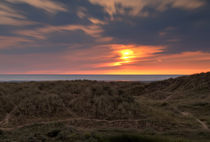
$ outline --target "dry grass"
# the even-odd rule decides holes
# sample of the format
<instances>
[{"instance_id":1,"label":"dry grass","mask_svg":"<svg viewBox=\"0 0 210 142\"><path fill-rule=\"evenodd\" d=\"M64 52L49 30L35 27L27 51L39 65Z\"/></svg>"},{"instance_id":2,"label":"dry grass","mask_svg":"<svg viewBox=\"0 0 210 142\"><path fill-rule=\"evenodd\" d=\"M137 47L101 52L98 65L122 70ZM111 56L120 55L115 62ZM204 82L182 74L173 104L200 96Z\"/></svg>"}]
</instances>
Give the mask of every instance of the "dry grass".
<instances>
[{"instance_id":1,"label":"dry grass","mask_svg":"<svg viewBox=\"0 0 210 142\"><path fill-rule=\"evenodd\" d=\"M210 127L210 73L203 73L190 76L185 76L174 79L149 83L131 82L102 82L82 80L72 81L35 82L14 82L0 83L0 126L5 128L22 126L36 123L51 122L65 122L72 120L66 124L76 125L76 121L79 127L100 128L112 127L113 128L134 128L144 132L148 131L154 133L160 132L165 133L171 132L175 135L179 132L185 137L186 132L197 132L197 136L200 136L199 132L205 133L204 137L210 138L210 137L198 122L197 119ZM190 113L193 117L185 116L181 114L184 112Z\"/></svg>"}]
</instances>

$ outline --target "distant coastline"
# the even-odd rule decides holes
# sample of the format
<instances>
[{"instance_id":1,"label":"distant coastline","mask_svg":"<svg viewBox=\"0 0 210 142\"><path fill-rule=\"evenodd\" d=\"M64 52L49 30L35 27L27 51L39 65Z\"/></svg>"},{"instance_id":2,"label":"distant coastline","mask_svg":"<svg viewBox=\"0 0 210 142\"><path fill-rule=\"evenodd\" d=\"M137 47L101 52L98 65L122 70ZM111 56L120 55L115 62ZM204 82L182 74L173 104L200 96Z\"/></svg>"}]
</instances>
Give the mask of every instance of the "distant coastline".
<instances>
[{"instance_id":1,"label":"distant coastline","mask_svg":"<svg viewBox=\"0 0 210 142\"><path fill-rule=\"evenodd\" d=\"M105 81L135 81L148 82L164 80L166 79L179 77L185 75L81 75L77 74L73 75L49 75L45 74L41 75L37 74L26 75L20 74L4 74L6 75L1 74L0 77L0 82L17 82L36 81L57 81L76 80L86 80Z\"/></svg>"}]
</instances>

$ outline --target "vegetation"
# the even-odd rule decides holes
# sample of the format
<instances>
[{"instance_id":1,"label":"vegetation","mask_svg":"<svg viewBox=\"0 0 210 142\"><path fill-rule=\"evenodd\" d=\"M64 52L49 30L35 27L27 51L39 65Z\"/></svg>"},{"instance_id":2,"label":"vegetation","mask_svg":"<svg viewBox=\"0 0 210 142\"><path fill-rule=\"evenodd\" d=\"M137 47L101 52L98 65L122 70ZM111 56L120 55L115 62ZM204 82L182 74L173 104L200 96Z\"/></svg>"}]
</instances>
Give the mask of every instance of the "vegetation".
<instances>
[{"instance_id":1,"label":"vegetation","mask_svg":"<svg viewBox=\"0 0 210 142\"><path fill-rule=\"evenodd\" d=\"M172 142L185 142L185 140L174 140L158 138L156 137L177 137L202 141L209 140L210 136L210 73L195 74L197 75L178 77L178 78L148 83L136 82L103 82L83 80L69 81L29 82L0 82L0 141L29 141L90 141L96 142L129 141L157 142L161 141ZM122 132L116 133L115 129L128 131L122 134ZM98 131L106 129L106 133L102 133ZM135 135L130 132L135 130Z\"/></svg>"},{"instance_id":2,"label":"vegetation","mask_svg":"<svg viewBox=\"0 0 210 142\"><path fill-rule=\"evenodd\" d=\"M0 142L11 142L15 141L26 142L68 142L72 141L81 142L194 142L183 139L177 138L170 138L163 136L155 136L157 135L152 136L140 134L141 133L134 131L130 132L132 131L112 130L103 130L93 131L89 130L88 132L83 130L78 130L70 126L67 126L61 123L55 123L51 124L36 124L26 127L11 131L11 132L6 131L1 134L0 135Z\"/></svg>"}]
</instances>

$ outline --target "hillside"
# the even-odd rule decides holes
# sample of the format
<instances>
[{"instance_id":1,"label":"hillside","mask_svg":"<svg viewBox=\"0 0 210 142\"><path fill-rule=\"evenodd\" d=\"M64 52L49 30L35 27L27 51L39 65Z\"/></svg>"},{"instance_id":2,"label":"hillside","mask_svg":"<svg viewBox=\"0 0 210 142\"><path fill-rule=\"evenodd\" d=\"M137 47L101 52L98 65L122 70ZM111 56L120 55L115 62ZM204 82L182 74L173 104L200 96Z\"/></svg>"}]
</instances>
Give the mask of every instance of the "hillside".
<instances>
[{"instance_id":1,"label":"hillside","mask_svg":"<svg viewBox=\"0 0 210 142\"><path fill-rule=\"evenodd\" d=\"M54 131L51 133L64 133L69 136L70 131L81 138L85 137L84 133L93 131L99 135L113 133L114 130L118 131L134 131L139 134L160 136L179 137L190 139L206 140L210 139L210 72L188 76L184 76L173 79L149 83L133 82L103 82L83 80L69 81L37 82L8 82L0 83L0 141L11 141L10 138L18 137L21 142L22 138L27 139L34 139L38 141L38 136L34 136L36 133L36 128L40 132L46 133L49 131ZM48 141L54 141L52 139Z\"/></svg>"}]
</instances>

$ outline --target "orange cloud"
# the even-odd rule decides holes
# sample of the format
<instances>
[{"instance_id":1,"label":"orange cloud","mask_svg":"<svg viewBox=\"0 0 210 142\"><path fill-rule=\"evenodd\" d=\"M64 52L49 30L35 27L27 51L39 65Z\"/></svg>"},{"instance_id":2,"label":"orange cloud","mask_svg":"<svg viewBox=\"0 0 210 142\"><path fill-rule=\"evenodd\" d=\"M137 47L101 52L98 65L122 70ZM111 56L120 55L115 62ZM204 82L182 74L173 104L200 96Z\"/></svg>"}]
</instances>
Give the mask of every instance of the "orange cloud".
<instances>
[{"instance_id":1,"label":"orange cloud","mask_svg":"<svg viewBox=\"0 0 210 142\"><path fill-rule=\"evenodd\" d=\"M16 46L20 45L20 44L25 42L26 43L27 42L28 43L32 41L24 38L18 37L4 36L0 36L0 40L1 44L0 45L0 49L5 48L11 47L12 46Z\"/></svg>"},{"instance_id":2,"label":"orange cloud","mask_svg":"<svg viewBox=\"0 0 210 142\"><path fill-rule=\"evenodd\" d=\"M71 31L80 30L82 31L88 35L96 39L97 39L98 42L107 42L112 40L112 38L110 37L106 37L102 36L103 29L98 25L93 24L91 25L86 26L82 25L74 25L56 26L50 26L50 25L40 28L39 28L32 30L19 30L15 31L15 33L21 35L25 36L32 37L39 39L45 39L48 37L45 35L53 32L66 31Z\"/></svg>"},{"instance_id":3,"label":"orange cloud","mask_svg":"<svg viewBox=\"0 0 210 142\"><path fill-rule=\"evenodd\" d=\"M16 10L9 6L5 4L0 2L0 25L6 25L21 26L36 24L36 22L34 22L26 20L26 17L24 15L20 14L19 10Z\"/></svg>"},{"instance_id":4,"label":"orange cloud","mask_svg":"<svg viewBox=\"0 0 210 142\"><path fill-rule=\"evenodd\" d=\"M168 55L160 54L156 56L150 58L150 60L136 62L135 64L121 66L120 68L113 70L110 71L109 74L191 74L201 72L205 72L210 71L210 53L207 53L199 51L195 51L193 52L184 52L180 54L174 54Z\"/></svg>"},{"instance_id":5,"label":"orange cloud","mask_svg":"<svg viewBox=\"0 0 210 142\"><path fill-rule=\"evenodd\" d=\"M89 19L89 21L90 21L94 24L99 24L103 25L107 23L106 22L98 19L96 18L91 17L87 19Z\"/></svg>"},{"instance_id":6,"label":"orange cloud","mask_svg":"<svg viewBox=\"0 0 210 142\"><path fill-rule=\"evenodd\" d=\"M100 5L104 7L107 12L108 13L112 16L115 14L119 13L122 14L127 14L135 16L148 16L148 13L146 13L142 10L146 7L152 7L160 11L166 10L169 6L176 8L180 8L184 9L189 10L201 7L202 6L206 3L205 2L200 0L89 0L91 3ZM123 7L127 8L131 8L131 10L129 14L125 9L117 7L117 4L119 4Z\"/></svg>"},{"instance_id":7,"label":"orange cloud","mask_svg":"<svg viewBox=\"0 0 210 142\"><path fill-rule=\"evenodd\" d=\"M77 16L82 19L83 17L84 19L87 15L86 16L87 12L87 9L84 7L79 7L77 11Z\"/></svg>"},{"instance_id":8,"label":"orange cloud","mask_svg":"<svg viewBox=\"0 0 210 142\"><path fill-rule=\"evenodd\" d=\"M155 54L163 52L166 47L162 46L153 46L135 45L128 45L116 44L112 44L114 45L109 45L112 50L112 52L111 54L116 57L114 62L108 64L108 66L120 66L124 64L132 64L136 62L146 60L150 57L155 56Z\"/></svg>"},{"instance_id":9,"label":"orange cloud","mask_svg":"<svg viewBox=\"0 0 210 142\"><path fill-rule=\"evenodd\" d=\"M60 11L65 11L63 12L67 11L67 10L63 4L53 1L49 0L7 0L8 2L15 3L25 3L27 4L35 7L46 11L53 14Z\"/></svg>"}]
</instances>

